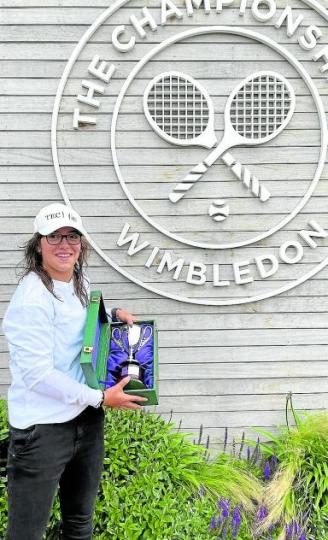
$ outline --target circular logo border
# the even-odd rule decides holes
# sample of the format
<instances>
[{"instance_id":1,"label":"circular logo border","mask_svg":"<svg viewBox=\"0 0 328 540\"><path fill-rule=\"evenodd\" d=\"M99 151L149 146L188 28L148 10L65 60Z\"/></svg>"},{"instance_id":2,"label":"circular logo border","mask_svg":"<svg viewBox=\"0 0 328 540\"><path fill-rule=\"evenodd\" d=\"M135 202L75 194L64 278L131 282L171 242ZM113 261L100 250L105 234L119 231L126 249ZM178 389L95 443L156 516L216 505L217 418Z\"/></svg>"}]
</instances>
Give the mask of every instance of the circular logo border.
<instances>
[{"instance_id":1,"label":"circular logo border","mask_svg":"<svg viewBox=\"0 0 328 540\"><path fill-rule=\"evenodd\" d=\"M54 103L51 125L51 148L55 172L58 184L64 200L67 205L71 205L63 180L58 157L57 144L57 127L60 105L62 97L68 78L75 63L80 53L88 41L97 30L104 22L121 7L129 2L129 0L119 0L101 14L82 36L73 51L66 65L58 86ZM109 258L87 233L87 239L90 244L103 259L122 275L131 281L145 289L160 296L187 303L203 305L209 305L218 306L246 304L275 296L292 289L296 287L322 270L328 263L328 257L306 274L300 278L274 291L267 292L250 298L229 298L221 300L200 299L178 296L173 294L165 293L148 284L144 283L121 268L110 258ZM300 0L305 4L309 6L319 13L328 22L328 15L325 9L321 6L317 0ZM327 130L324 136L327 148Z\"/></svg>"}]
</instances>

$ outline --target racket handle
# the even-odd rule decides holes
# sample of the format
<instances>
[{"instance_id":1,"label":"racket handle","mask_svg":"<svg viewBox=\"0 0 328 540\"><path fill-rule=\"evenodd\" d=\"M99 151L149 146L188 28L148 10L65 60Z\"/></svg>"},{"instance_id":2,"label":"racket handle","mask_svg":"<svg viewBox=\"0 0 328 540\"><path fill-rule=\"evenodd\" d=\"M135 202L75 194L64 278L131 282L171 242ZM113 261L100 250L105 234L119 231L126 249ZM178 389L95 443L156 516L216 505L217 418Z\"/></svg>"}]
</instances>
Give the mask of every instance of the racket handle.
<instances>
[{"instance_id":1,"label":"racket handle","mask_svg":"<svg viewBox=\"0 0 328 540\"><path fill-rule=\"evenodd\" d=\"M183 178L182 182L176 185L170 193L169 198L174 204L183 198L187 191L189 191L192 187L204 174L208 170L208 166L203 162L202 162L196 166Z\"/></svg>"},{"instance_id":2,"label":"racket handle","mask_svg":"<svg viewBox=\"0 0 328 540\"><path fill-rule=\"evenodd\" d=\"M267 201L271 195L267 188L260 183L256 176L252 174L248 168L237 161L233 157L228 151L220 157L223 161L231 170L237 178L242 181L243 185L251 192L253 196L259 198L263 202Z\"/></svg>"},{"instance_id":3,"label":"racket handle","mask_svg":"<svg viewBox=\"0 0 328 540\"><path fill-rule=\"evenodd\" d=\"M250 191L254 197L258 197L263 202L267 201L270 197L270 192L262 185L260 183L256 176L251 173L249 169L234 159L232 155L228 152L227 152L220 156L224 163L230 168L233 173ZM183 179L180 183L176 185L170 193L169 198L171 202L176 203L181 200L184 196L204 174L210 166L203 162L194 167Z\"/></svg>"}]
</instances>

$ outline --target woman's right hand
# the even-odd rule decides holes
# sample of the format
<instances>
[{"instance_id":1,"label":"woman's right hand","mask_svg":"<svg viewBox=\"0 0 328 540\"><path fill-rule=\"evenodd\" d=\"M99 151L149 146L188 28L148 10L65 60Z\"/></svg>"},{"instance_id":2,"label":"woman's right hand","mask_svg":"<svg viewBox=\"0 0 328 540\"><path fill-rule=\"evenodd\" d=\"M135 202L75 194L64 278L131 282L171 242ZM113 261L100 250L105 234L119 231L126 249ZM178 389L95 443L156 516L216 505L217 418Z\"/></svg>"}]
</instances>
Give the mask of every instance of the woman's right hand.
<instances>
[{"instance_id":1,"label":"woman's right hand","mask_svg":"<svg viewBox=\"0 0 328 540\"><path fill-rule=\"evenodd\" d=\"M118 383L104 392L104 398L103 405L108 407L124 409L140 409L141 406L134 402L148 402L147 398L139 396L126 394L123 390L128 383L132 377L126 377Z\"/></svg>"}]
</instances>

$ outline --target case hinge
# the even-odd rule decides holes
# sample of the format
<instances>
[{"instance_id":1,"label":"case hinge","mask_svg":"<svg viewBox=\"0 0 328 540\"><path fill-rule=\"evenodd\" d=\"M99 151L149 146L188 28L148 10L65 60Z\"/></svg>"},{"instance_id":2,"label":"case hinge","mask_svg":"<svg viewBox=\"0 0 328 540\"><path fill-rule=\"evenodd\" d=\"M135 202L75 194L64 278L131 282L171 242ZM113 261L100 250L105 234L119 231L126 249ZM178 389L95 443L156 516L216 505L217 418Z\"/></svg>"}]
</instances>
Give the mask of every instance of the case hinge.
<instances>
[{"instance_id":1,"label":"case hinge","mask_svg":"<svg viewBox=\"0 0 328 540\"><path fill-rule=\"evenodd\" d=\"M92 353L93 351L93 346L84 346L83 348L83 352L86 353Z\"/></svg>"}]
</instances>

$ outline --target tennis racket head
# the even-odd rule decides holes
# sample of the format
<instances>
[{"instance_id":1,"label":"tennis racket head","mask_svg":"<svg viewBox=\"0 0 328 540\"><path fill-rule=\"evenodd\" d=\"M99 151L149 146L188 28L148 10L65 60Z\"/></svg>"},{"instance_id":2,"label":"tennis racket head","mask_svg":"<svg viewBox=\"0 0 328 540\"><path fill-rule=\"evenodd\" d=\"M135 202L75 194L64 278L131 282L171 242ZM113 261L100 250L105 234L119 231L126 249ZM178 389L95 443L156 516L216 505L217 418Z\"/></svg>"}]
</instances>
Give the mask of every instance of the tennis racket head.
<instances>
[{"instance_id":1,"label":"tennis racket head","mask_svg":"<svg viewBox=\"0 0 328 540\"><path fill-rule=\"evenodd\" d=\"M211 98L203 87L191 77L180 72L168 71L158 75L149 82L144 93L143 100L144 113L149 123L155 132L165 140L176 145L186 146L195 145L211 148L215 145L216 141L214 130L214 111Z\"/></svg>"},{"instance_id":2,"label":"tennis racket head","mask_svg":"<svg viewBox=\"0 0 328 540\"><path fill-rule=\"evenodd\" d=\"M244 79L232 92L228 99L225 111L225 117L226 129L228 125L238 134L240 139L240 144L252 144L256 145L264 143L276 137L287 125L291 119L295 109L296 100L293 88L286 78L280 74L272 71L259 71Z\"/></svg>"}]
</instances>

